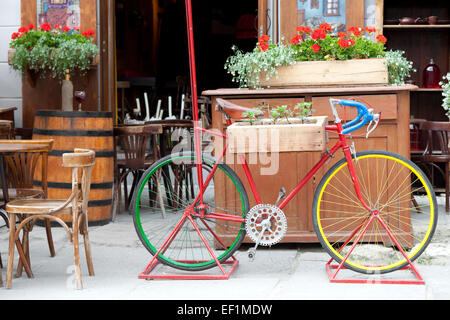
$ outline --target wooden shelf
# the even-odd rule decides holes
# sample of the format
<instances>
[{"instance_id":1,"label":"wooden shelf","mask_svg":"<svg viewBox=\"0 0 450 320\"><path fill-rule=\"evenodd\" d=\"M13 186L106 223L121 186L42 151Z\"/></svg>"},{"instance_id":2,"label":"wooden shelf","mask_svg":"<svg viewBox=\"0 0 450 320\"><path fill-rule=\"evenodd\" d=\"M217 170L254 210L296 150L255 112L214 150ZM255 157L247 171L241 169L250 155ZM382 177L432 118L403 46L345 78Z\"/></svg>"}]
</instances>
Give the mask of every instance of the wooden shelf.
<instances>
[{"instance_id":1,"label":"wooden shelf","mask_svg":"<svg viewBox=\"0 0 450 320\"><path fill-rule=\"evenodd\" d=\"M383 28L386 29L427 29L425 30L434 29L450 29L450 24L443 24L441 25L383 25Z\"/></svg>"},{"instance_id":2,"label":"wooden shelf","mask_svg":"<svg viewBox=\"0 0 450 320\"><path fill-rule=\"evenodd\" d=\"M416 90L414 91L421 92L442 92L443 90L444 89L430 88L419 88Z\"/></svg>"}]
</instances>

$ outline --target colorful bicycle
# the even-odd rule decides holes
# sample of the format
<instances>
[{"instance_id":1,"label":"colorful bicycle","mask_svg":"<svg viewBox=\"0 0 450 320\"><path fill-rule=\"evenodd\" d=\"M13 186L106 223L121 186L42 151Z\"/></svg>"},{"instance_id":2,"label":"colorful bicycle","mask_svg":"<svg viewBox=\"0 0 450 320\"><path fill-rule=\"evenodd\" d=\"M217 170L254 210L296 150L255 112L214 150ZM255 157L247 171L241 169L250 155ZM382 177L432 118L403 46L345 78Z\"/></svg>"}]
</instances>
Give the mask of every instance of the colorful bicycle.
<instances>
[{"instance_id":1,"label":"colorful bicycle","mask_svg":"<svg viewBox=\"0 0 450 320\"><path fill-rule=\"evenodd\" d=\"M225 136L199 127L195 75L195 67L190 0L186 0L189 38L194 125L195 152L172 154L159 160L143 174L132 200L135 228L145 248L154 256L153 260L177 269L192 271L199 271L218 266L223 271L222 266L240 246L246 236L256 244L248 252L250 258L254 258L257 246L271 246L281 241L287 230L287 220L283 210L286 206L315 173L342 149L344 157L332 166L323 177L315 191L312 214L315 231L322 246L336 262L352 270L366 274L385 273L403 268L419 257L430 242L436 227L438 215L436 198L432 186L423 172L411 161L399 155L385 151L372 151L356 152L354 146L348 144L347 139L352 132L368 124L367 137L377 126L381 117L359 101L330 99L335 124L326 126L326 131L338 135L338 141L318 162L290 193L281 190L275 204L264 203L260 197L245 158L241 156L241 163L257 204L250 208L247 192L238 176L223 160L226 150L226 146L216 159L201 153L200 134L205 132L226 138ZM249 110L218 98L218 109L223 112L228 126L232 123L227 111L233 109L243 111ZM349 122L342 122L337 111L338 106L357 108L357 117Z\"/></svg>"}]
</instances>

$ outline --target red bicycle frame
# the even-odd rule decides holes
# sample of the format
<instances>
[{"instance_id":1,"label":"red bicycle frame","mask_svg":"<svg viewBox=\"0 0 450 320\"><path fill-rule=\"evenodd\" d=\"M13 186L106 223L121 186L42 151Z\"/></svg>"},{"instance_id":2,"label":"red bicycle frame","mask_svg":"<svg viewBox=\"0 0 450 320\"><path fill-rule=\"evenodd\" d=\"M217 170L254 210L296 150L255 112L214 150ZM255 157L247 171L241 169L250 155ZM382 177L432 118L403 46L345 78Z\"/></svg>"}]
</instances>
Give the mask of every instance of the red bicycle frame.
<instances>
[{"instance_id":1,"label":"red bicycle frame","mask_svg":"<svg viewBox=\"0 0 450 320\"><path fill-rule=\"evenodd\" d=\"M317 163L304 177L298 184L277 207L282 210L292 199L317 172L326 162L332 158L337 151L342 148L347 162L351 177L355 190L357 196L364 208L371 212L371 209L365 202L362 196L354 165L352 159L352 154L345 135L341 133L343 128L341 123L325 126L327 131L336 133L340 136L337 142L328 152L323 153L322 157ZM201 185L200 190L202 190L190 207L191 214L204 217L202 195L212 178L216 170L218 165L222 160L226 152L227 143L223 150L205 181ZM240 155L239 158L257 205L263 203L259 195L256 185L244 156ZM229 214L210 212L207 218L239 222L245 222L244 218L237 217ZM225 135L204 129L200 127L196 127L196 132L206 132L226 139ZM195 213L194 208L200 209L201 214ZM231 125L231 121L227 119L227 125ZM199 145L195 145L196 149L200 149Z\"/></svg>"},{"instance_id":2,"label":"red bicycle frame","mask_svg":"<svg viewBox=\"0 0 450 320\"><path fill-rule=\"evenodd\" d=\"M186 13L188 40L188 44L192 100L194 124L194 136L195 154L198 182L200 191L192 205L188 206L184 212L183 216L145 270L139 277L144 278L164 278L213 279L227 279L239 262L233 255L232 267L227 274L215 256L192 217L191 215L220 220L244 223L245 219L239 216L216 212L207 212L207 207L203 201L203 194L226 153L227 144L223 149L207 178L203 181L202 166L201 131L210 134L227 139L225 135L202 128L199 124L195 58L192 13L192 5L191 0L186 0ZM156 257L168 247L186 220L190 221L204 243L211 255L222 272L223 276L175 276L150 276L149 274L157 264ZM335 124L326 126L326 131L337 133L339 137L338 141L331 149L324 153L318 162L277 207L282 210L313 176L338 150L342 148L346 159L356 194L364 208L371 212L370 221L365 226L350 250L337 268L336 272L331 276L330 266L331 260L327 265L327 270L329 270L330 280L335 280L337 274L372 221L378 219L407 261L419 279L417 283L423 283L422 279L404 251L379 215L377 210L373 210L364 202L361 192L352 158L352 152L346 140L346 135L342 134L343 127L340 121L335 121ZM240 155L240 160L254 197L258 205L262 203L253 178L248 166L244 157ZM224 248L225 246L210 227L202 219L202 222ZM226 118L227 125L231 125L231 120ZM361 225L347 241L363 226Z\"/></svg>"}]
</instances>

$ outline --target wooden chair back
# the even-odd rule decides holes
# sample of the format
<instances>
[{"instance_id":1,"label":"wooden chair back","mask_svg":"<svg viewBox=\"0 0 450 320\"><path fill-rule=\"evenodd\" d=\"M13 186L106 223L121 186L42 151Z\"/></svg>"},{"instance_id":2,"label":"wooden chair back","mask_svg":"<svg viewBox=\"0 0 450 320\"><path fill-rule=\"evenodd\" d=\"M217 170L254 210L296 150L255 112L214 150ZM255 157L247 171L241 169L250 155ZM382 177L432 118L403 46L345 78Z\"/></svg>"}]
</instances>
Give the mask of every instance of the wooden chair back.
<instances>
[{"instance_id":1,"label":"wooden chair back","mask_svg":"<svg viewBox=\"0 0 450 320\"><path fill-rule=\"evenodd\" d=\"M73 153L64 153L62 157L63 167L72 167L72 191L71 195L69 199L73 198L76 201L82 201L82 213L86 215L88 205L90 190L91 180L91 176L92 168L95 163L95 153L93 150L85 149L75 149ZM79 171L81 171L81 178L79 172Z\"/></svg>"},{"instance_id":2,"label":"wooden chair back","mask_svg":"<svg viewBox=\"0 0 450 320\"><path fill-rule=\"evenodd\" d=\"M14 139L14 125L13 121L5 120L0 120L0 139Z\"/></svg>"},{"instance_id":3,"label":"wooden chair back","mask_svg":"<svg viewBox=\"0 0 450 320\"><path fill-rule=\"evenodd\" d=\"M439 151L439 157L450 157L449 146L449 139L448 135L450 132L450 122L427 121L420 124L420 128L425 139L425 146L424 155L432 156L434 155L433 151Z\"/></svg>"},{"instance_id":4,"label":"wooden chair back","mask_svg":"<svg viewBox=\"0 0 450 320\"><path fill-rule=\"evenodd\" d=\"M36 145L36 148L25 152L19 152L9 155L5 155L5 162L7 167L8 183L10 186L18 189L32 189L34 186L34 178L39 158L42 157L41 165L42 187L45 197L47 194L47 181L48 159L48 153L52 150L54 139L50 139L48 140L0 140L0 143L5 144L32 144Z\"/></svg>"},{"instance_id":5,"label":"wooden chair back","mask_svg":"<svg viewBox=\"0 0 450 320\"><path fill-rule=\"evenodd\" d=\"M122 126L114 128L114 136L118 139L118 143L123 150L125 158L126 167L134 170L145 169L145 158L147 151L147 147L150 137L153 135L162 133L162 128L159 124L155 126L151 125L145 125L141 126Z\"/></svg>"}]
</instances>

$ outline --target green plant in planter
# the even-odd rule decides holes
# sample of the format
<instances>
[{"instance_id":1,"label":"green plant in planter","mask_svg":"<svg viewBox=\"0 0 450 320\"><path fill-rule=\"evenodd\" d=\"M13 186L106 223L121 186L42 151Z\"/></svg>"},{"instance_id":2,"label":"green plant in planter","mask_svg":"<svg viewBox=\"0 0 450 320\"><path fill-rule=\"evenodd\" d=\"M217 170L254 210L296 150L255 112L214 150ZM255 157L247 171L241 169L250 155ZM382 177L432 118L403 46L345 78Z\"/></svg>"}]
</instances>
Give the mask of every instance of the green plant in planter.
<instances>
[{"instance_id":1,"label":"green plant in planter","mask_svg":"<svg viewBox=\"0 0 450 320\"><path fill-rule=\"evenodd\" d=\"M450 73L447 73L443 78L444 81L441 81L440 84L443 90L442 94L443 96L442 106L446 112L446 115L449 119L450 117Z\"/></svg>"},{"instance_id":2,"label":"green plant in planter","mask_svg":"<svg viewBox=\"0 0 450 320\"><path fill-rule=\"evenodd\" d=\"M300 119L301 119L303 123L305 119L311 116L313 111L311 102L306 102L302 103L298 103L294 108L295 112L295 116Z\"/></svg>"},{"instance_id":3,"label":"green plant in planter","mask_svg":"<svg viewBox=\"0 0 450 320\"><path fill-rule=\"evenodd\" d=\"M262 52L259 48L255 48L252 52L244 53L235 46L231 47L235 55L228 57L224 67L233 77L233 81L238 83L240 87L245 87L260 88L260 81L259 76L261 72L266 72L266 78L268 79L277 74L276 67L284 65L289 65L294 63L294 52L287 47L267 43L268 49Z\"/></svg>"},{"instance_id":4,"label":"green plant in planter","mask_svg":"<svg viewBox=\"0 0 450 320\"><path fill-rule=\"evenodd\" d=\"M409 78L411 73L417 71L412 66L412 62L407 60L404 56L405 51L398 50L392 51L394 50L390 50L386 52L385 57L388 67L389 84L394 85L401 85L405 83L405 79Z\"/></svg>"},{"instance_id":5,"label":"green plant in planter","mask_svg":"<svg viewBox=\"0 0 450 320\"><path fill-rule=\"evenodd\" d=\"M305 61L321 61L342 60L375 58L384 57L385 53L385 44L387 40L382 34L375 37L375 28L371 27L364 28L350 27L347 33L343 32L339 32L337 36L333 35L331 26L324 22L319 28L312 30L311 28L301 26L297 28L297 34L290 40L288 44L282 42L278 44L273 44L267 35L261 36L256 46L252 52L244 53L238 50L237 47L233 46L234 55L229 56L225 64L225 68L232 76L234 81L238 83L240 87L260 88L260 81L259 77L261 72L265 72L266 80L278 75L277 71L277 67L291 65L296 62Z\"/></svg>"},{"instance_id":6,"label":"green plant in planter","mask_svg":"<svg viewBox=\"0 0 450 320\"><path fill-rule=\"evenodd\" d=\"M285 118L286 119L288 123L290 123L289 118L289 117L293 117L293 113L292 110L289 109L287 105L282 105L284 106L278 106L270 110L270 116L273 122L274 123L283 118Z\"/></svg>"},{"instance_id":7,"label":"green plant in planter","mask_svg":"<svg viewBox=\"0 0 450 320\"><path fill-rule=\"evenodd\" d=\"M9 61L12 68L20 72L24 72L28 70L40 73L42 77L47 76L60 79L64 78L67 69L72 73L77 72L83 74L91 68L93 60L99 51L97 46L93 41L94 32L90 30L80 33L79 27L72 29L66 26L55 25L53 28L47 23L36 29L34 25L30 25L26 27L22 27L16 32L12 34L10 48L15 50Z\"/></svg>"},{"instance_id":8,"label":"green plant in planter","mask_svg":"<svg viewBox=\"0 0 450 320\"><path fill-rule=\"evenodd\" d=\"M250 125L253 125L256 119L261 117L264 115L260 107L257 107L252 110L254 111L247 111L242 113L242 116L246 118L248 118Z\"/></svg>"}]
</instances>

